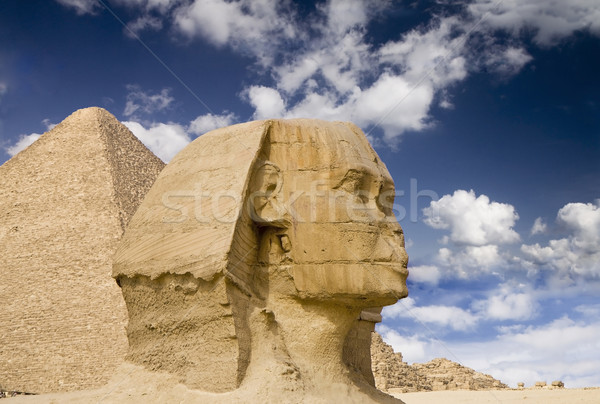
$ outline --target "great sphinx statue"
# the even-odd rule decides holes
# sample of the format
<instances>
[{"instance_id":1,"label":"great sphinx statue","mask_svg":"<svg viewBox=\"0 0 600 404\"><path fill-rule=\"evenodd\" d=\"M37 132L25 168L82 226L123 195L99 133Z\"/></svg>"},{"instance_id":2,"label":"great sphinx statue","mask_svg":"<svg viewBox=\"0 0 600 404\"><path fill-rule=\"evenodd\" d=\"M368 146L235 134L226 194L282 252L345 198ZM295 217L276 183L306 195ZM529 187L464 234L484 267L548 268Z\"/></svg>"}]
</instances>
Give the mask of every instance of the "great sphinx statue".
<instances>
[{"instance_id":1,"label":"great sphinx statue","mask_svg":"<svg viewBox=\"0 0 600 404\"><path fill-rule=\"evenodd\" d=\"M403 232L393 213L394 184L392 178L360 129L351 123L303 119L254 121L212 131L196 139L177 155L161 173L131 221L114 257L113 274L122 290L129 316L127 360L143 370L171 375L188 388L211 393L211 401L245 401L330 402L333 396L358 402L402 402L376 390L359 356L369 355L369 332L381 307L393 304L406 295L407 260Z\"/></svg>"}]
</instances>

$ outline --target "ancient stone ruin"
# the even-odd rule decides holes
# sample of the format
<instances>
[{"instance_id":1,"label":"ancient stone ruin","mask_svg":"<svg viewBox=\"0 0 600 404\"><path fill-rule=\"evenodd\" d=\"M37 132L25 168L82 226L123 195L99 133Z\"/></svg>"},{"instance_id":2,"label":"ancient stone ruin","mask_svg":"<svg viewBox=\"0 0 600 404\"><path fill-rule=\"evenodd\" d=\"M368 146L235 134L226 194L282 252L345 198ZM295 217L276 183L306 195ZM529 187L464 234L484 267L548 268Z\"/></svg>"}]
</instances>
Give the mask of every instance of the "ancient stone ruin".
<instances>
[{"instance_id":1,"label":"ancient stone ruin","mask_svg":"<svg viewBox=\"0 0 600 404\"><path fill-rule=\"evenodd\" d=\"M123 358L127 348L126 330L127 314L120 290L111 276L112 256L128 222L164 164L134 137L132 133L105 110L98 108L87 108L74 113L26 149L0 167L0 322L0 383L5 390L36 393L97 387L105 383Z\"/></svg>"},{"instance_id":2,"label":"ancient stone ruin","mask_svg":"<svg viewBox=\"0 0 600 404\"><path fill-rule=\"evenodd\" d=\"M333 398L361 402L400 402L376 390L365 376L365 363L369 363L370 332L382 306L392 304L406 295L407 262L403 234L392 212L393 180L359 128L348 123L298 119L259 121L224 128L205 134L186 147L165 167L133 218L115 254L113 273L122 289L129 315L127 359L138 367L128 375L159 372L197 390L221 393L210 400L258 402L331 402Z\"/></svg>"},{"instance_id":3,"label":"ancient stone ruin","mask_svg":"<svg viewBox=\"0 0 600 404\"><path fill-rule=\"evenodd\" d=\"M384 342L379 334L374 333L371 348L373 372L377 388L383 391L398 392L437 391L442 390L479 390L502 389L508 388L507 385L489 375L475 371L452 361L442 358L436 358L426 363L410 365L404 362L401 353L394 353L393 348Z\"/></svg>"},{"instance_id":4,"label":"ancient stone ruin","mask_svg":"<svg viewBox=\"0 0 600 404\"><path fill-rule=\"evenodd\" d=\"M109 113L96 107L76 112L0 168L0 244L2 256L0 302L0 388L13 392L45 392L95 388L114 378L101 392L113 401L153 398L159 402L178 398L216 402L247 401L328 402L341 399L352 402L401 402L376 390L399 392L463 388L483 389L504 387L499 381L441 358L425 364L409 365L373 332L383 307L406 295L406 256L403 233L392 213L393 181L358 127L348 123L307 120L269 120L238 125L206 133L181 152L154 182L164 165ZM77 392L71 402L88 402L99 397ZM127 226L112 267L116 281L110 277L112 256Z\"/></svg>"},{"instance_id":5,"label":"ancient stone ruin","mask_svg":"<svg viewBox=\"0 0 600 404\"><path fill-rule=\"evenodd\" d=\"M432 390L431 382L413 367L403 361L402 353L395 353L392 347L384 342L378 333L372 333L372 340L371 349L372 371L374 378L376 387L383 391L387 391L391 389L401 388L403 392L430 391Z\"/></svg>"}]
</instances>

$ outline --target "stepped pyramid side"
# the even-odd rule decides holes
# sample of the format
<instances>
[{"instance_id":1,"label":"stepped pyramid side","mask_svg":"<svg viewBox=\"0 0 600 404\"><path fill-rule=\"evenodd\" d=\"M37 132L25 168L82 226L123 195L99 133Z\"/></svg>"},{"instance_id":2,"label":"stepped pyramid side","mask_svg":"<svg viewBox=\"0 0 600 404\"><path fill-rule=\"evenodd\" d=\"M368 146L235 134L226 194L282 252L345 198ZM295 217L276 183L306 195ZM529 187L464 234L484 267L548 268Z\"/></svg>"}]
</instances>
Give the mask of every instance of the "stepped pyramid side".
<instances>
[{"instance_id":1,"label":"stepped pyramid side","mask_svg":"<svg viewBox=\"0 0 600 404\"><path fill-rule=\"evenodd\" d=\"M432 389L431 383L426 376L419 374L415 368L403 361L403 357L401 353L396 353L392 347L383 341L382 337L376 332L371 333L371 351L372 369L376 386L379 390L386 391L393 389L402 389L402 392L431 391Z\"/></svg>"},{"instance_id":2,"label":"stepped pyramid side","mask_svg":"<svg viewBox=\"0 0 600 404\"><path fill-rule=\"evenodd\" d=\"M402 353L395 353L392 347L384 342L379 333L373 332L371 342L372 368L377 388L383 391L398 393L425 391L454 390L478 390L507 389L507 385L489 375L479 372L444 358L437 358L422 364L416 363L410 365L403 361Z\"/></svg>"},{"instance_id":3,"label":"stepped pyramid side","mask_svg":"<svg viewBox=\"0 0 600 404\"><path fill-rule=\"evenodd\" d=\"M120 289L111 276L112 255L128 221L162 169L164 164L138 141L132 133L104 109L88 108L75 112L29 147L5 163L0 170L0 386L5 389L36 393L73 390L99 386L106 382L126 354L127 342L125 330L127 315Z\"/></svg>"}]
</instances>

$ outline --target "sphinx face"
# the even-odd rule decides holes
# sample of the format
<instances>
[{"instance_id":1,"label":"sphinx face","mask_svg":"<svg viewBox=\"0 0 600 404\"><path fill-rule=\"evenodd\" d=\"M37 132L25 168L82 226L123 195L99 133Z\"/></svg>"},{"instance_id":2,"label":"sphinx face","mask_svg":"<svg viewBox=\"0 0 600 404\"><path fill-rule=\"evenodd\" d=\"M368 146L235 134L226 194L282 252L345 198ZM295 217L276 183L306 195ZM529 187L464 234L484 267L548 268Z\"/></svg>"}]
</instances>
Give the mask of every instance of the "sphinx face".
<instances>
[{"instance_id":1,"label":"sphinx face","mask_svg":"<svg viewBox=\"0 0 600 404\"><path fill-rule=\"evenodd\" d=\"M269 159L279 170L280 201L287 211L289 223L285 231L277 231L279 247L286 255L296 291L302 299L330 299L334 297L360 303L365 307L390 304L407 295L406 283L408 258L404 246L403 232L394 215L393 208L394 186L391 176L358 128L339 123L332 123L324 129L305 128L301 126L291 134L280 128L271 138Z\"/></svg>"}]
</instances>

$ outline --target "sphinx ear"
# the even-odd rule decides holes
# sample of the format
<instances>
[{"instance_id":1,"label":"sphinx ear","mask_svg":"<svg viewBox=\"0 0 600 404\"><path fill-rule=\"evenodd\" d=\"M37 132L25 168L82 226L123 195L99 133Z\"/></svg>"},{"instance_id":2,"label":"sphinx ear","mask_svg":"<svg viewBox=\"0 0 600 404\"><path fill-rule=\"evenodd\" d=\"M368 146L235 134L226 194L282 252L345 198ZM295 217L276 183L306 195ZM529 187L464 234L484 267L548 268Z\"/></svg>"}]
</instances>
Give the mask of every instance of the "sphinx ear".
<instances>
[{"instance_id":1,"label":"sphinx ear","mask_svg":"<svg viewBox=\"0 0 600 404\"><path fill-rule=\"evenodd\" d=\"M289 227L290 222L287 217L286 210L283 205L281 192L283 181L280 169L273 163L266 161L259 165L253 174L250 186L249 205L249 212L252 219L257 226L262 227L266 227L285 228Z\"/></svg>"}]
</instances>

